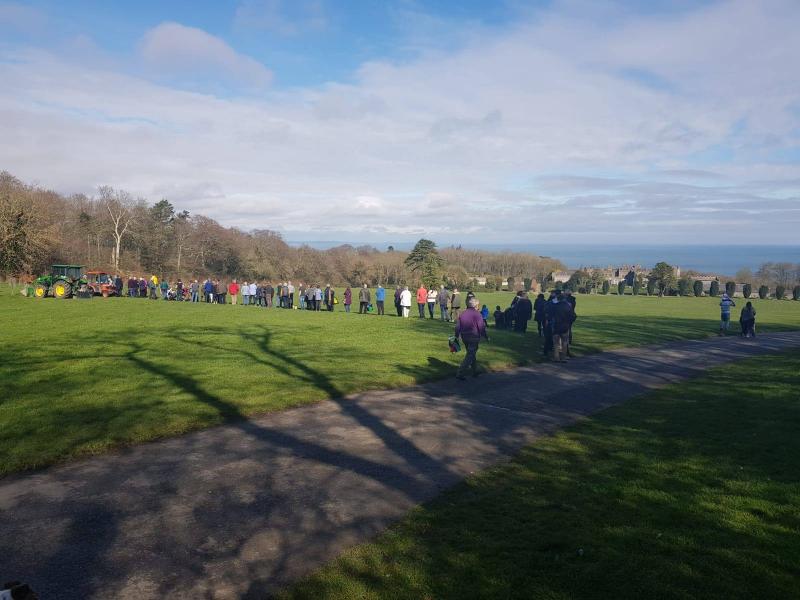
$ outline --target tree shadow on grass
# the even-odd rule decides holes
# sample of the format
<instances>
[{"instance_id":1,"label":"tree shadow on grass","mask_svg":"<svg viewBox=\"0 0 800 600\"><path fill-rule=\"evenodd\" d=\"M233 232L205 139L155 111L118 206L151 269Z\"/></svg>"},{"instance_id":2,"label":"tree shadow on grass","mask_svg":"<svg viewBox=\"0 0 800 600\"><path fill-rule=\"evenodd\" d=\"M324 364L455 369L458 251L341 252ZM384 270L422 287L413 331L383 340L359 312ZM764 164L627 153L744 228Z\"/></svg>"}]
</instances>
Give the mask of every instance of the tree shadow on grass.
<instances>
[{"instance_id":1,"label":"tree shadow on grass","mask_svg":"<svg viewBox=\"0 0 800 600\"><path fill-rule=\"evenodd\" d=\"M800 444L792 426L800 416L795 394L799 353L754 362L746 371L732 368L608 411L557 436L525 449L515 461L462 483L416 512L374 543L349 554L291 590L285 598L346 597L354 592L376 598L578 598L583 597L612 598L790 598L800 586L794 558L800 551L797 471L800 467ZM753 390L747 386L750 378L760 382Z\"/></svg>"}]
</instances>

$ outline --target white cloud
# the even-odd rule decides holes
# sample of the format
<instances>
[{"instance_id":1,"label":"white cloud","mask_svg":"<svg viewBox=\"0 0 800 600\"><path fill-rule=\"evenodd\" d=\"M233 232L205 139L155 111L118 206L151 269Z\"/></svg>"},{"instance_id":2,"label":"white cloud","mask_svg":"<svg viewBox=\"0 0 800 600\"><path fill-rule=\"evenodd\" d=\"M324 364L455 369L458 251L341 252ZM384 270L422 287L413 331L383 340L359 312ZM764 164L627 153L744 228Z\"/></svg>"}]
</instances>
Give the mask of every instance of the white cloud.
<instances>
[{"instance_id":1,"label":"white cloud","mask_svg":"<svg viewBox=\"0 0 800 600\"><path fill-rule=\"evenodd\" d=\"M457 51L429 53L402 65L379 60L363 65L352 82L270 92L258 98L216 97L149 82L116 69L92 66L37 51L15 52L0 61L1 168L67 192L89 190L106 183L155 199L167 194L182 209L203 212L230 225L308 233L313 239L352 237L354 241L424 233L450 242L472 235L486 243L579 236L581 241L618 240L622 230L626 241L696 241L725 226L727 235L755 242L789 238L799 225L800 167L796 161L769 162L770 151L798 146L800 86L792 56L800 56L800 42L788 25L800 21L800 5L793 2L729 2L677 15L620 19L610 24L565 17L558 9L509 30L485 32ZM207 69L243 80L269 80L266 69L205 32L175 24L163 24L147 33L140 49L149 62L172 75ZM636 80L651 72L670 84L656 87ZM709 213L689 209L715 207L707 201L728 202L721 211ZM731 33L747 28L746 44Z\"/></svg>"},{"instance_id":2,"label":"white cloud","mask_svg":"<svg viewBox=\"0 0 800 600\"><path fill-rule=\"evenodd\" d=\"M36 8L24 4L13 2L2 2L0 5L0 31L8 30L14 32L21 32L27 34L34 34L41 33L45 28L47 24L47 17L43 12Z\"/></svg>"},{"instance_id":3,"label":"white cloud","mask_svg":"<svg viewBox=\"0 0 800 600\"><path fill-rule=\"evenodd\" d=\"M171 77L185 78L213 76L230 82L242 84L249 88L263 88L271 82L272 74L264 65L252 58L237 52L221 39L199 29L172 22L165 22L147 31L143 37L139 49L141 57L149 67L156 71Z\"/></svg>"}]
</instances>

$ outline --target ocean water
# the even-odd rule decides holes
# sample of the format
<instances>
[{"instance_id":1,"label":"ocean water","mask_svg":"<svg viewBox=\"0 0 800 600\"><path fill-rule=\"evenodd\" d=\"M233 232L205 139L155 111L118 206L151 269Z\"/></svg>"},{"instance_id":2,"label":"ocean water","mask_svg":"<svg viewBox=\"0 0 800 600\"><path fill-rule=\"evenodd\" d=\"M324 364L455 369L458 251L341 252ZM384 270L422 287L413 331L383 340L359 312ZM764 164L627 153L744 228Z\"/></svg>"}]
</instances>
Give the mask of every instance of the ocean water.
<instances>
[{"instance_id":1,"label":"ocean water","mask_svg":"<svg viewBox=\"0 0 800 600\"><path fill-rule=\"evenodd\" d=\"M682 271L694 270L698 272L733 276L739 269L748 268L754 272L765 262L788 262L800 265L800 246L774 246L762 245L738 246L684 245L680 246L592 245L575 245L558 246L514 245L510 246L490 245L479 246L485 249L523 251L559 259L570 268L574 269L584 266L599 266L639 264L645 267L651 267L661 261L680 267Z\"/></svg>"},{"instance_id":2,"label":"ocean water","mask_svg":"<svg viewBox=\"0 0 800 600\"><path fill-rule=\"evenodd\" d=\"M527 252L542 256L549 256L561 260L568 268L617 266L639 264L648 269L662 260L685 271L691 270L705 273L732 276L740 269L748 268L754 272L765 262L787 262L800 265L800 245L635 245L571 244L495 244L463 243L465 248L499 251ZM319 249L327 249L346 242L320 241L288 242L292 245L306 244ZM409 251L414 243L398 242L392 245L400 251ZM389 243L382 244L366 243L384 251ZM360 243L348 242L355 247ZM439 244L441 248L452 244Z\"/></svg>"}]
</instances>

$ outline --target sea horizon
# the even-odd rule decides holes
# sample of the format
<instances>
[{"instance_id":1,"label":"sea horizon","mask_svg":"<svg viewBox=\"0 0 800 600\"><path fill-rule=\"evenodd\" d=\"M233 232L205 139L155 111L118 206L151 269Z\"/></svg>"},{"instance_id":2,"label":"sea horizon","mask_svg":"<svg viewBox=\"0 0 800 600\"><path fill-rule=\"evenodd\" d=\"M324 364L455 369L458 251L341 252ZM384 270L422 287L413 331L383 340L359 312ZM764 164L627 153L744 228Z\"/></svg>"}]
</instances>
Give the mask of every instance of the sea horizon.
<instances>
[{"instance_id":1,"label":"sea horizon","mask_svg":"<svg viewBox=\"0 0 800 600\"><path fill-rule=\"evenodd\" d=\"M460 246L466 249L494 251L524 252L560 260L568 269L630 265L640 265L648 269L662 261L681 268L683 272L690 271L729 276L733 276L741 269L747 268L754 272L765 262L787 262L800 265L800 245L750 244L730 244L720 245L698 244L597 244L577 243L555 249L549 244L515 244L471 243L455 244L437 244L441 248ZM383 250L391 246L400 251L408 251L414 246L411 242L384 243L382 248L371 242L320 241L289 241L288 244L294 247L304 245L323 250L346 244L356 247L367 245Z\"/></svg>"}]
</instances>

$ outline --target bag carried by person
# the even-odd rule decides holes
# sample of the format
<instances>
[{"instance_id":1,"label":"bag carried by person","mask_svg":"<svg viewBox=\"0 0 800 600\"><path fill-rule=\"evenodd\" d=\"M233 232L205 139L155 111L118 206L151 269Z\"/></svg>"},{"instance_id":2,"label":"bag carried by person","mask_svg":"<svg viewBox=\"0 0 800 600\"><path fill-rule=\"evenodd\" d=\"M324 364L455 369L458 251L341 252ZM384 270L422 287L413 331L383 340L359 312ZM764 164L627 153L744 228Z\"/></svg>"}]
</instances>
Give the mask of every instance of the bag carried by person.
<instances>
[{"instance_id":1,"label":"bag carried by person","mask_svg":"<svg viewBox=\"0 0 800 600\"><path fill-rule=\"evenodd\" d=\"M459 352L461 348L458 340L455 336L449 336L448 341L449 348L451 353Z\"/></svg>"}]
</instances>

